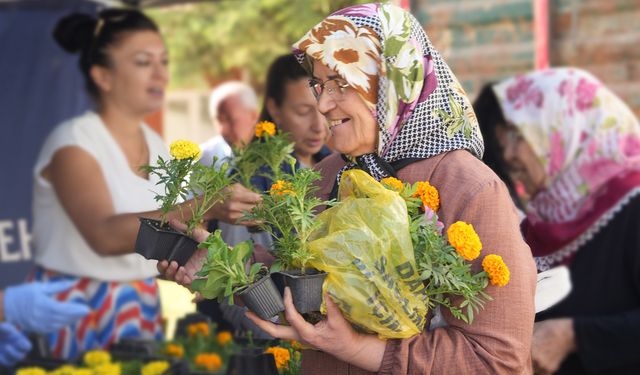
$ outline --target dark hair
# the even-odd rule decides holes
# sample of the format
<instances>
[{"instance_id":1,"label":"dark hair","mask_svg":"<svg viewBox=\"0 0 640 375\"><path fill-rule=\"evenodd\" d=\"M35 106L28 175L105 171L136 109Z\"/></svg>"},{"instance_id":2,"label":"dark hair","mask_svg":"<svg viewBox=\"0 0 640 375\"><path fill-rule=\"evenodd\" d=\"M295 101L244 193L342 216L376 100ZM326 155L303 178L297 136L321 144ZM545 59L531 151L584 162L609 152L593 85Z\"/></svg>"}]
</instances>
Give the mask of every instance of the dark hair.
<instances>
[{"instance_id":1,"label":"dark hair","mask_svg":"<svg viewBox=\"0 0 640 375\"><path fill-rule=\"evenodd\" d=\"M159 32L157 25L149 18L138 10L122 9L106 9L98 14L97 18L88 14L74 13L63 18L58 22L53 32L53 36L57 43L66 51L72 53L80 52L79 66L85 79L86 87L90 95L95 99L99 99L99 91L97 86L90 75L90 68L94 65L109 67L111 62L107 53L107 48L119 42L122 36L126 33L140 31L150 31Z\"/></svg>"},{"instance_id":2,"label":"dark hair","mask_svg":"<svg viewBox=\"0 0 640 375\"><path fill-rule=\"evenodd\" d=\"M308 77L308 73L302 67L293 54L287 54L279 57L274 60L269 68L267 76L265 97L262 110L260 116L261 121L273 121L273 120L267 109L266 103L269 98L273 99L278 107L283 103L286 92L286 86L289 82Z\"/></svg>"},{"instance_id":3,"label":"dark hair","mask_svg":"<svg viewBox=\"0 0 640 375\"><path fill-rule=\"evenodd\" d=\"M508 172L508 167L503 155L503 151L498 141L496 134L496 127L501 126L507 127L507 123L497 98L492 87L494 83L487 83L482 88L474 102L473 106L485 144L485 149L483 157L483 161L502 179L507 187L514 202L519 208L523 209L523 204L516 191L515 185Z\"/></svg>"}]
</instances>

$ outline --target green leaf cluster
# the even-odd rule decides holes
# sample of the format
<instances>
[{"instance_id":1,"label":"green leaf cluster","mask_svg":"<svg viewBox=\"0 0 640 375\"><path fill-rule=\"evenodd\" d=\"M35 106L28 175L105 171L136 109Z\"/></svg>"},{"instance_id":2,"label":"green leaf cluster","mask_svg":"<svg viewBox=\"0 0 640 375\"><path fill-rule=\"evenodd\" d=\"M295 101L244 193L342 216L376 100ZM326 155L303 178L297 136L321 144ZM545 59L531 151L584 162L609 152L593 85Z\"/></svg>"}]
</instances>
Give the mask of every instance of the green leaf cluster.
<instances>
[{"instance_id":1,"label":"green leaf cluster","mask_svg":"<svg viewBox=\"0 0 640 375\"><path fill-rule=\"evenodd\" d=\"M201 269L196 275L204 278L193 280L192 289L201 293L204 298L211 299L215 298L221 302L227 297L229 304L233 304L235 294L245 289L267 273L262 263L254 263L247 272L245 268L253 252L253 244L250 240L242 242L233 247L228 246L222 239L220 230L217 230L198 246L207 249L207 258Z\"/></svg>"},{"instance_id":2,"label":"green leaf cluster","mask_svg":"<svg viewBox=\"0 0 640 375\"><path fill-rule=\"evenodd\" d=\"M314 230L318 228L320 224L316 219L316 212L321 205L330 206L334 202L319 199L315 194L319 187L314 183L321 178L319 172L311 169L296 169L292 164L293 174L281 176L286 186L287 191L272 191L263 195L262 202L242 219L260 222L259 228L269 233L274 239L275 253L277 260L272 269L298 269L304 274L307 264L313 257L308 246L309 239Z\"/></svg>"},{"instance_id":3,"label":"green leaf cluster","mask_svg":"<svg viewBox=\"0 0 640 375\"><path fill-rule=\"evenodd\" d=\"M235 172L232 178L243 185L255 190L251 183L251 178L258 174L262 175L273 180L281 180L284 173L281 168L283 163L295 164L295 159L292 155L294 148L294 144L287 133L278 132L274 135L265 135L255 139L243 148L234 148L234 166ZM268 170L259 172L263 166L267 166Z\"/></svg>"},{"instance_id":4,"label":"green leaf cluster","mask_svg":"<svg viewBox=\"0 0 640 375\"><path fill-rule=\"evenodd\" d=\"M178 206L179 201L186 201L191 195L197 196L188 207L191 211L190 218L185 220L187 224L187 233L191 233L196 226L201 223L206 212L226 197L226 188L232 181L228 174L229 165L225 163L218 167L215 159L211 166L200 165L195 158L178 159L174 158L166 160L159 156L156 164L141 167L145 172L158 177L157 185L164 184L164 192L155 195L154 199L161 204L161 223L165 224L168 213L180 207L180 212L184 218L182 207Z\"/></svg>"}]
</instances>

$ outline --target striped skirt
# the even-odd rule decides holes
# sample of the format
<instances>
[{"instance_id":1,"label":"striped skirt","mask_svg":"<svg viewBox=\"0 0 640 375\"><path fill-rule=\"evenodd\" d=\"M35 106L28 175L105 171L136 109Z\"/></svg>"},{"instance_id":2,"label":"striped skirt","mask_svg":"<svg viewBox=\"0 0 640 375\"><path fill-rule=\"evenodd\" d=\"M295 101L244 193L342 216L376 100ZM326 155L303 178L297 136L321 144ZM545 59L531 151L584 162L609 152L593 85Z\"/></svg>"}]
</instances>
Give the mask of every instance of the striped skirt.
<instances>
[{"instance_id":1,"label":"striped skirt","mask_svg":"<svg viewBox=\"0 0 640 375\"><path fill-rule=\"evenodd\" d=\"M47 335L52 356L65 359L74 359L85 351L95 349L106 349L111 344L125 338L162 340L163 336L158 288L155 278L149 278L144 280L127 282L106 282L83 277L70 276L46 270L37 267L32 278L36 281L63 280L75 280L76 284L70 289L57 295L57 299L61 301L73 301L86 303L93 311L83 319L59 331Z\"/></svg>"}]
</instances>

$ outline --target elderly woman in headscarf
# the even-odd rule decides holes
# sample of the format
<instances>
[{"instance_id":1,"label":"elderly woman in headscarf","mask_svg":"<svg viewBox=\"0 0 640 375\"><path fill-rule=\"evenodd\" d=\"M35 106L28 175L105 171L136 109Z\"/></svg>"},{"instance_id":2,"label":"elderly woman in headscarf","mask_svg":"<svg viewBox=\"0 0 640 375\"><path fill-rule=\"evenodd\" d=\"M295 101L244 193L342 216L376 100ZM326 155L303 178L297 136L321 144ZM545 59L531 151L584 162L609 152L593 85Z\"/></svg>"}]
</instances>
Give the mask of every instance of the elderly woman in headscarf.
<instances>
[{"instance_id":1,"label":"elderly woman in headscarf","mask_svg":"<svg viewBox=\"0 0 640 375\"><path fill-rule=\"evenodd\" d=\"M640 125L636 117L622 101L590 73L574 68L554 68L514 77L485 88L477 98L475 105L488 149L485 159L510 186L521 184L526 194L528 202L522 228L525 239L532 250L538 270L542 271L561 265L569 266L573 289L565 300L536 316L532 350L534 368L540 373L575 374L597 373L608 374L640 374L640 350L637 344L640 332Z\"/></svg>"},{"instance_id":2,"label":"elderly woman in headscarf","mask_svg":"<svg viewBox=\"0 0 640 375\"><path fill-rule=\"evenodd\" d=\"M444 311L441 326L408 339L381 340L377 336L355 332L330 297L327 301L327 319L315 325L306 322L294 309L289 292L285 296L289 326L277 325L250 315L260 327L275 337L295 339L315 348L303 353L303 373L324 374L362 374L370 372L389 374L531 374L530 348L534 314L535 269L530 252L519 231L517 214L506 187L494 173L481 162L483 143L474 113L464 91L447 65L431 44L421 26L413 16L399 8L388 4L366 4L347 8L332 14L308 32L293 48L311 75L310 85L318 101L318 109L325 117L331 132L329 145L340 153L329 157L316 166L322 173L323 181L320 193L326 197L335 194L342 172L352 168L361 168L378 180L391 176L407 182L428 181L439 190L441 201L440 218L446 226L460 220L472 223L486 248L502 256L511 269L512 281L504 288L489 286L485 291L493 298L475 318L472 324L463 323Z\"/></svg>"}]
</instances>

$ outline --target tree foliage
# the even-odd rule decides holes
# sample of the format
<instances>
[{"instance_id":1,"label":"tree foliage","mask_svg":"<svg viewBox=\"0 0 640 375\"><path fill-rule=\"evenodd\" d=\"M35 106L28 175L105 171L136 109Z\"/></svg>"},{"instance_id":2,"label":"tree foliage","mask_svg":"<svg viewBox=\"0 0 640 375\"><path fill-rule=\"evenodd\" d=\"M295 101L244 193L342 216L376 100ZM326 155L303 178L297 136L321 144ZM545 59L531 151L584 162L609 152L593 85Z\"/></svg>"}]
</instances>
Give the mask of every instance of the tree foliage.
<instances>
[{"instance_id":1,"label":"tree foliage","mask_svg":"<svg viewBox=\"0 0 640 375\"><path fill-rule=\"evenodd\" d=\"M245 79L259 87L263 85L267 69L272 60L279 55L290 51L290 46L307 31L331 12L353 4L367 2L367 0L223 0L217 1L176 6L148 11L159 24L170 52L173 87L208 87L226 78L240 78Z\"/></svg>"}]
</instances>

